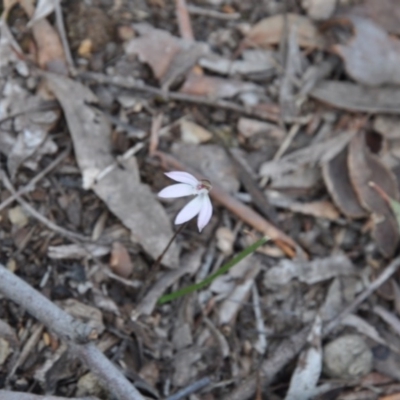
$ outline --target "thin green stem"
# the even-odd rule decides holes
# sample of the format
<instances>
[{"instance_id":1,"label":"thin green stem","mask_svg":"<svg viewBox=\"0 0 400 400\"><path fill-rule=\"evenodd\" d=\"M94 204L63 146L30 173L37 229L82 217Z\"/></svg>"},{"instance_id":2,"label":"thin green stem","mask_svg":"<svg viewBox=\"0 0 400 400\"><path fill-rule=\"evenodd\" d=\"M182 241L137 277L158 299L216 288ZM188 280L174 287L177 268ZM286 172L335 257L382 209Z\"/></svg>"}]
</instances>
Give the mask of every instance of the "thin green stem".
<instances>
[{"instance_id":1,"label":"thin green stem","mask_svg":"<svg viewBox=\"0 0 400 400\"><path fill-rule=\"evenodd\" d=\"M268 237L263 237L253 244L245 249L215 272L207 277L202 281L198 283L188 286L176 291L169 294L163 296L158 300L158 304L164 304L182 296L186 295L195 291L199 290L208 285L215 279L219 276L227 272L231 268L268 241Z\"/></svg>"}]
</instances>

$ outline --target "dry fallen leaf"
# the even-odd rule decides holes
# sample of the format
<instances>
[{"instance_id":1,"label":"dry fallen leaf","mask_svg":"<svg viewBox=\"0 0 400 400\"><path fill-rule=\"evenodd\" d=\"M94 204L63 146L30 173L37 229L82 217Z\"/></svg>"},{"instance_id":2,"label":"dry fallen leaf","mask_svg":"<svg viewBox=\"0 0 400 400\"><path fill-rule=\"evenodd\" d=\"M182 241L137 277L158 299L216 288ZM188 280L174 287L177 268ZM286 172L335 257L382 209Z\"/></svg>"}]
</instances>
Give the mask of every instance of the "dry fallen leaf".
<instances>
[{"instance_id":1,"label":"dry fallen leaf","mask_svg":"<svg viewBox=\"0 0 400 400\"><path fill-rule=\"evenodd\" d=\"M341 253L337 253L325 258L317 258L311 261L299 261L284 259L277 265L269 269L264 276L264 283L266 287L273 289L279 288L295 278L310 285L330 279L339 276L349 276L356 275L357 271L355 267L347 256Z\"/></svg>"},{"instance_id":2,"label":"dry fallen leaf","mask_svg":"<svg viewBox=\"0 0 400 400\"><path fill-rule=\"evenodd\" d=\"M64 50L57 32L56 31L47 20L42 18L43 19L36 20L32 27L32 31L37 47L37 61L40 67L44 69L66 75L68 74L68 70L65 57ZM20 4L29 17L33 17L34 13L34 9L32 0L19 0Z\"/></svg>"},{"instance_id":3,"label":"dry fallen leaf","mask_svg":"<svg viewBox=\"0 0 400 400\"><path fill-rule=\"evenodd\" d=\"M135 30L139 32L141 36L131 39L125 46L125 52L128 54L138 55L141 62L149 64L153 71L155 76L159 79L163 77L174 57L184 48L184 44L182 40L173 36L167 31L152 28L150 25L142 24L135 25Z\"/></svg>"},{"instance_id":4,"label":"dry fallen leaf","mask_svg":"<svg viewBox=\"0 0 400 400\"><path fill-rule=\"evenodd\" d=\"M359 17L349 16L348 20L352 25L354 36L344 45L339 44L334 46L333 50L343 58L346 70L349 75L358 82L365 85L378 86L387 83L400 83L400 71L398 67L400 60L400 40L390 36L382 29L372 21Z\"/></svg>"},{"instance_id":5,"label":"dry fallen leaf","mask_svg":"<svg viewBox=\"0 0 400 400\"><path fill-rule=\"evenodd\" d=\"M259 94L262 93L262 88L255 84L238 80L228 79L210 76L200 75L191 72L187 77L182 87L181 87L180 92L193 95L209 97L214 99L225 98L230 98L242 94L252 94L253 96L252 100L253 105L258 103Z\"/></svg>"},{"instance_id":6,"label":"dry fallen leaf","mask_svg":"<svg viewBox=\"0 0 400 400\"><path fill-rule=\"evenodd\" d=\"M180 75L185 73L190 70L200 57L207 52L208 46L204 43L199 43L191 41L186 41L172 35L167 31L154 28L146 24L142 23L134 25L135 30L142 36L133 38L125 45L125 52L128 54L133 54L138 56L141 62L149 64L154 74L162 83L164 88L168 88Z\"/></svg>"},{"instance_id":7,"label":"dry fallen leaf","mask_svg":"<svg viewBox=\"0 0 400 400\"><path fill-rule=\"evenodd\" d=\"M290 172L299 171L304 165L314 165L319 163L323 163L335 156L339 152L349 143L354 133L349 131L341 133L329 138L322 142L318 142L307 147L292 152L278 160L274 160L263 163L260 168L260 176L271 177L280 176Z\"/></svg>"},{"instance_id":8,"label":"dry fallen leaf","mask_svg":"<svg viewBox=\"0 0 400 400\"><path fill-rule=\"evenodd\" d=\"M294 200L290 197L284 195L277 191L273 191L269 190L266 194L269 204L273 205L279 208L287 209L293 212L313 216L317 218L325 218L331 220L337 220L339 216L338 210L328 201L314 201L306 203L304 202L298 202Z\"/></svg>"},{"instance_id":9,"label":"dry fallen leaf","mask_svg":"<svg viewBox=\"0 0 400 400\"><path fill-rule=\"evenodd\" d=\"M322 327L322 322L320 316L317 315L307 340L306 348L300 355L295 369L291 378L290 385L285 400L305 400L314 397L316 388L322 369L322 349L321 345Z\"/></svg>"},{"instance_id":10,"label":"dry fallen leaf","mask_svg":"<svg viewBox=\"0 0 400 400\"><path fill-rule=\"evenodd\" d=\"M213 53L203 57L199 61L200 66L210 71L222 74L235 75L239 74L244 75L259 73L267 74L268 73L273 74L276 69L276 62L274 58L274 52L262 49L247 49L241 54L242 58L241 60L232 60Z\"/></svg>"},{"instance_id":11,"label":"dry fallen leaf","mask_svg":"<svg viewBox=\"0 0 400 400\"><path fill-rule=\"evenodd\" d=\"M231 285L226 285L228 291L224 300L218 308L218 321L219 325L232 324L241 308L250 294L252 287L257 276L261 269L261 265L254 255L253 255L246 258L234 266L226 276L221 277L221 282L229 280ZM215 280L209 290L215 290L217 285Z\"/></svg>"},{"instance_id":12,"label":"dry fallen leaf","mask_svg":"<svg viewBox=\"0 0 400 400\"><path fill-rule=\"evenodd\" d=\"M285 17L283 14L279 14L263 19L253 26L247 34L243 42L246 47L266 47L279 44L284 33L285 25ZM299 46L307 48L322 48L324 44L323 38L319 33L316 27L310 19L302 15L289 13L286 15L289 32L292 28L295 30Z\"/></svg>"},{"instance_id":13,"label":"dry fallen leaf","mask_svg":"<svg viewBox=\"0 0 400 400\"><path fill-rule=\"evenodd\" d=\"M310 93L312 97L341 109L352 111L356 111L372 113L376 113L399 114L400 104L400 89L395 86L387 86L375 88L362 86L354 83L338 81L320 81Z\"/></svg>"},{"instance_id":14,"label":"dry fallen leaf","mask_svg":"<svg viewBox=\"0 0 400 400\"><path fill-rule=\"evenodd\" d=\"M350 180L347 162L348 150L345 148L329 161L323 164L323 169L322 167L324 181L327 188L335 203L345 216L352 218L359 218L367 216L367 212L361 205Z\"/></svg>"},{"instance_id":15,"label":"dry fallen leaf","mask_svg":"<svg viewBox=\"0 0 400 400\"><path fill-rule=\"evenodd\" d=\"M400 238L399 229L395 218L391 211L390 206L369 184L371 181L377 183L391 198L399 200L399 188L395 177L391 171L381 162L377 156L373 155L366 145L365 136L364 132L359 132L352 140L349 147L348 164L351 182L363 207L372 212L373 224L373 229L372 233L382 254L387 257L391 257L395 251Z\"/></svg>"},{"instance_id":16,"label":"dry fallen leaf","mask_svg":"<svg viewBox=\"0 0 400 400\"><path fill-rule=\"evenodd\" d=\"M266 137L282 141L285 136L285 132L278 125L263 121L242 117L238 121L237 128L240 134L246 139L247 139L257 134L261 134Z\"/></svg>"},{"instance_id":17,"label":"dry fallen leaf","mask_svg":"<svg viewBox=\"0 0 400 400\"><path fill-rule=\"evenodd\" d=\"M390 33L398 35L400 34L400 2L397 0L364 0L359 3L357 2L349 11L349 13L367 18L371 20Z\"/></svg>"},{"instance_id":18,"label":"dry fallen leaf","mask_svg":"<svg viewBox=\"0 0 400 400\"><path fill-rule=\"evenodd\" d=\"M183 163L189 166L210 179L213 185L213 182L217 183L229 193L235 193L238 191L240 184L238 180L236 171L229 158L221 146L210 144L203 145L185 144L176 143L172 148L173 154Z\"/></svg>"},{"instance_id":19,"label":"dry fallen leaf","mask_svg":"<svg viewBox=\"0 0 400 400\"><path fill-rule=\"evenodd\" d=\"M38 0L35 10L34 14L28 24L27 27L31 27L33 24L39 20L44 18L51 14L54 10L54 0Z\"/></svg>"},{"instance_id":20,"label":"dry fallen leaf","mask_svg":"<svg viewBox=\"0 0 400 400\"><path fill-rule=\"evenodd\" d=\"M110 211L116 215L126 227L130 229L134 237L155 260L163 251L173 234L167 214L148 186L141 183L135 159L130 157L124 164L124 168L109 168L116 164L111 149L111 131L109 122L102 112L90 105L98 101L92 92L80 83L58 75L46 74L47 83L61 104L67 121L74 145L76 159L82 173L84 189L92 188L108 207ZM171 267L177 267L178 263L177 247L173 244L162 260L165 265ZM103 173L106 168L109 173Z\"/></svg>"},{"instance_id":21,"label":"dry fallen leaf","mask_svg":"<svg viewBox=\"0 0 400 400\"><path fill-rule=\"evenodd\" d=\"M302 0L302 7L306 10L307 14L311 19L316 20L324 20L330 18L334 12L337 4L337 0Z\"/></svg>"}]
</instances>

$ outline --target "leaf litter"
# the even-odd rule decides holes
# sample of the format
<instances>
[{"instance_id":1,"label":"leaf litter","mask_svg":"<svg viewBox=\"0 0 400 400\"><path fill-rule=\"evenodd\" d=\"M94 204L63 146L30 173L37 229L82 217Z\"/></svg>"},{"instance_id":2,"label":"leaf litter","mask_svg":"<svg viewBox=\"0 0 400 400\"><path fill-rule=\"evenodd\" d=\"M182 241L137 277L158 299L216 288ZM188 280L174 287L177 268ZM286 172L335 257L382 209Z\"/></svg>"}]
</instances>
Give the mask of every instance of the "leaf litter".
<instances>
[{"instance_id":1,"label":"leaf litter","mask_svg":"<svg viewBox=\"0 0 400 400\"><path fill-rule=\"evenodd\" d=\"M1 261L56 303L96 327L99 347L122 368L144 395L168 398L182 389L196 398L239 400L269 395L279 398L341 398L361 392L367 397L375 395L377 383L367 387L353 369L365 375L373 368L383 376L379 389L382 399L396 392L398 360L398 278L396 274L364 302L357 304L357 298L372 287L380 272L387 273L398 252L399 230L395 209L370 184L374 183L395 201L399 200L398 124L397 33L397 3L383 2L379 11L374 0L344 7L336 2L304 1L300 6L253 2L206 2L195 9L182 0L177 7L160 2L137 4L116 1L110 8L103 1L77 7L64 3L56 10L56 24L51 17L55 3L20 1L22 9L9 2L1 22L0 107L0 161L12 180L11 186L2 181L0 201ZM3 372L36 384L37 392L65 396L107 396L108 387L75 365L72 353L56 335L4 299L1 309L5 332L18 332L18 341L2 335L0 365ZM157 260L174 234L172 223L181 203L160 202L155 195L168 184L162 173L172 165L211 180L214 215L200 236L191 222L181 231L158 265ZM161 306L156 303L164 293L199 282L268 230L273 240L204 289ZM352 339L360 350L354 358L367 360L361 369L344 358L332 366L326 342L343 351ZM75 150L46 173L42 173L70 142ZM69 76L66 62L69 40L78 75ZM10 389L25 392L30 386L17 379L9 381ZM354 308L327 333L325 328L349 306ZM25 203L6 202L13 185ZM194 388L206 376L207 393ZM60 23L60 11L66 18L65 33ZM345 383L339 386L333 381L338 375Z\"/></svg>"}]
</instances>

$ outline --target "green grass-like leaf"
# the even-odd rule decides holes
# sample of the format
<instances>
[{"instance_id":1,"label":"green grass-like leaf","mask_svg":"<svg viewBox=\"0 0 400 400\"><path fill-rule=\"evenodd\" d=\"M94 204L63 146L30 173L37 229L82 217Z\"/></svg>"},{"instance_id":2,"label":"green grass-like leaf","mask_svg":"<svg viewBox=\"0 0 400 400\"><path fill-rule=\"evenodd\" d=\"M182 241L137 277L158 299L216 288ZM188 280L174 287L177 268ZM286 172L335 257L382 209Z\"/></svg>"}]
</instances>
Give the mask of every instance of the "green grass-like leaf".
<instances>
[{"instance_id":1,"label":"green grass-like leaf","mask_svg":"<svg viewBox=\"0 0 400 400\"><path fill-rule=\"evenodd\" d=\"M397 201L391 198L390 199L390 204L393 211L396 217L397 222L400 229L400 202Z\"/></svg>"},{"instance_id":2,"label":"green grass-like leaf","mask_svg":"<svg viewBox=\"0 0 400 400\"><path fill-rule=\"evenodd\" d=\"M188 294L201 289L206 286L210 284L215 279L219 276L227 272L231 268L268 241L269 240L267 237L263 237L253 244L245 249L237 255L231 260L225 264L218 270L214 273L210 275L200 282L183 288L169 294L163 296L158 300L158 304L164 304L171 301Z\"/></svg>"}]
</instances>

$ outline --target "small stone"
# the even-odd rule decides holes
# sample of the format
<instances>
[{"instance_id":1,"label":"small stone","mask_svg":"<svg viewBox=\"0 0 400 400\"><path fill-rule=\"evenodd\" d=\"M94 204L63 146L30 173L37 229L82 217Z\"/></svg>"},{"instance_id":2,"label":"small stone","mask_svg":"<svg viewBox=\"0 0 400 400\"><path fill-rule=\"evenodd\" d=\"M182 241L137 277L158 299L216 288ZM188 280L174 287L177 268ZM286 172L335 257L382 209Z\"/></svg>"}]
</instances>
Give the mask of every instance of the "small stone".
<instances>
[{"instance_id":1,"label":"small stone","mask_svg":"<svg viewBox=\"0 0 400 400\"><path fill-rule=\"evenodd\" d=\"M100 398L107 398L107 393L105 389L101 385L97 378L91 373L87 373L81 377L78 381L77 386L77 391L76 395L81 397L84 396L96 396Z\"/></svg>"},{"instance_id":2,"label":"small stone","mask_svg":"<svg viewBox=\"0 0 400 400\"><path fill-rule=\"evenodd\" d=\"M21 228L27 225L29 221L27 216L24 212L21 206L17 206L13 208L11 208L8 212L8 217L11 223L15 226L19 228Z\"/></svg>"},{"instance_id":3,"label":"small stone","mask_svg":"<svg viewBox=\"0 0 400 400\"><path fill-rule=\"evenodd\" d=\"M362 336L349 334L340 337L327 344L324 348L324 371L329 377L334 378L347 380L361 377L372 371L373 356L371 351Z\"/></svg>"}]
</instances>

